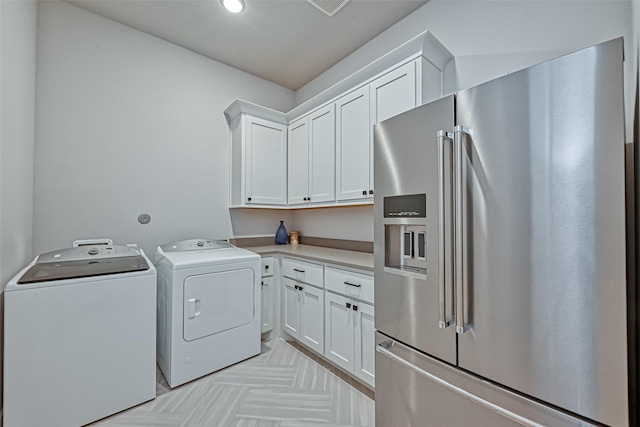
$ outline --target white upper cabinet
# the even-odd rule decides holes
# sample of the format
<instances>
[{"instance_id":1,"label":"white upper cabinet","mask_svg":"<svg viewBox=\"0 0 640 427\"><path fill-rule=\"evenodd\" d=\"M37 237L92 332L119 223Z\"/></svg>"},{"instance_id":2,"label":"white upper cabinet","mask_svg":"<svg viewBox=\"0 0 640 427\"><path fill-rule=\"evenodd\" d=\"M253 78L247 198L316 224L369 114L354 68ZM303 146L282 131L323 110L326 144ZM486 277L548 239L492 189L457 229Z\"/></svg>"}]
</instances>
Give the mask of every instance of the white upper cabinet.
<instances>
[{"instance_id":1,"label":"white upper cabinet","mask_svg":"<svg viewBox=\"0 0 640 427\"><path fill-rule=\"evenodd\" d=\"M453 56L430 32L425 31L286 113L280 112L245 101L237 100L224 111L232 131L231 207L255 206L269 208L280 205L287 205L293 208L373 203L373 128L374 124L441 97L444 93L445 68ZM247 124L240 126L238 117L246 117Z\"/></svg>"},{"instance_id":2,"label":"white upper cabinet","mask_svg":"<svg viewBox=\"0 0 640 427\"><path fill-rule=\"evenodd\" d=\"M334 104L332 103L316 111L309 116L310 136L310 147L309 170L310 177L309 188L309 201L313 203L320 202L327 202L335 200L335 111Z\"/></svg>"},{"instance_id":3,"label":"white upper cabinet","mask_svg":"<svg viewBox=\"0 0 640 427\"><path fill-rule=\"evenodd\" d=\"M282 205L286 204L286 187L287 143L285 126L254 117L247 117L247 153L246 160L247 188L247 202L254 204L267 204Z\"/></svg>"},{"instance_id":4,"label":"white upper cabinet","mask_svg":"<svg viewBox=\"0 0 640 427\"><path fill-rule=\"evenodd\" d=\"M291 123L288 130L289 140L289 180L288 184L289 194L288 201L289 205L295 205L335 201L335 112L333 102L302 118Z\"/></svg>"},{"instance_id":5,"label":"white upper cabinet","mask_svg":"<svg viewBox=\"0 0 640 427\"><path fill-rule=\"evenodd\" d=\"M309 192L309 122L307 116L290 124L288 131L288 201L289 205L306 203Z\"/></svg>"},{"instance_id":6,"label":"white upper cabinet","mask_svg":"<svg viewBox=\"0 0 640 427\"><path fill-rule=\"evenodd\" d=\"M412 61L400 67L395 69L373 81L370 85L370 113L371 125L387 119L416 107L419 95L417 88L416 77L416 62Z\"/></svg>"},{"instance_id":7,"label":"white upper cabinet","mask_svg":"<svg viewBox=\"0 0 640 427\"><path fill-rule=\"evenodd\" d=\"M336 200L364 199L372 197L370 193L372 189L371 168L373 156L370 114L369 86L366 85L338 99L335 104L336 112Z\"/></svg>"},{"instance_id":8,"label":"white upper cabinet","mask_svg":"<svg viewBox=\"0 0 640 427\"><path fill-rule=\"evenodd\" d=\"M230 201L231 206L254 205L286 205L287 201L286 193L287 187L287 127L283 124L244 114L240 114L231 123L232 136L231 151L231 168Z\"/></svg>"}]
</instances>

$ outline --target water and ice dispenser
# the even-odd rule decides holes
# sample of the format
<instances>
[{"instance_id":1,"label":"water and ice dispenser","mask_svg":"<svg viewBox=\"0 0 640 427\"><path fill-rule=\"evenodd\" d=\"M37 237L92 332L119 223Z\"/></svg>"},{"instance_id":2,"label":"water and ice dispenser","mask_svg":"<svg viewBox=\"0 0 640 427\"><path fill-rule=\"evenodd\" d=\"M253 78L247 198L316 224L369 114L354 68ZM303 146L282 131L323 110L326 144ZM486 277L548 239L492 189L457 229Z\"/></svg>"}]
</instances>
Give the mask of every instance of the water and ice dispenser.
<instances>
[{"instance_id":1,"label":"water and ice dispenser","mask_svg":"<svg viewBox=\"0 0 640 427\"><path fill-rule=\"evenodd\" d=\"M392 273L426 275L427 258L426 247L427 240L426 219L426 194L421 194L385 197L383 202L385 235L385 270Z\"/></svg>"}]
</instances>

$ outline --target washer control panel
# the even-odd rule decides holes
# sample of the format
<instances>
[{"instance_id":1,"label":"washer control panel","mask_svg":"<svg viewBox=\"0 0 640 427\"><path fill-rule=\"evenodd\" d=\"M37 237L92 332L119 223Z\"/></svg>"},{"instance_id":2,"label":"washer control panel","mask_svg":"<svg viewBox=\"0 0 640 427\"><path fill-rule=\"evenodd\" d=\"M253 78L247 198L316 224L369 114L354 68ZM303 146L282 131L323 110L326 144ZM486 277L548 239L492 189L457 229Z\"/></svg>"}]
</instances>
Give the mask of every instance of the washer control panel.
<instances>
[{"instance_id":1,"label":"washer control panel","mask_svg":"<svg viewBox=\"0 0 640 427\"><path fill-rule=\"evenodd\" d=\"M95 246L83 246L58 250L39 255L36 264L59 262L77 261L91 259L116 258L136 256L141 256L140 250L129 246L107 245L97 245Z\"/></svg>"}]
</instances>

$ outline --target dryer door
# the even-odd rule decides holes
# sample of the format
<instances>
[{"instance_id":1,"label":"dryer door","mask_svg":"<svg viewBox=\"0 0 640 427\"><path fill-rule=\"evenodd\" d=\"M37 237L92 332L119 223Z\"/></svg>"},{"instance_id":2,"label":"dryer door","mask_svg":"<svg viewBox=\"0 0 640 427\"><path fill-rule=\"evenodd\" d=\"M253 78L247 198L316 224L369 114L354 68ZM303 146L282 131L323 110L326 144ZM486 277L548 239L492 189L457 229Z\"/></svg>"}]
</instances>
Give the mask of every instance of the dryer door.
<instances>
[{"instance_id":1,"label":"dryer door","mask_svg":"<svg viewBox=\"0 0 640 427\"><path fill-rule=\"evenodd\" d=\"M248 269L233 270L187 277L184 283L183 337L185 341L193 341L214 334L248 324L253 320L255 313L255 282L254 270Z\"/></svg>"}]
</instances>

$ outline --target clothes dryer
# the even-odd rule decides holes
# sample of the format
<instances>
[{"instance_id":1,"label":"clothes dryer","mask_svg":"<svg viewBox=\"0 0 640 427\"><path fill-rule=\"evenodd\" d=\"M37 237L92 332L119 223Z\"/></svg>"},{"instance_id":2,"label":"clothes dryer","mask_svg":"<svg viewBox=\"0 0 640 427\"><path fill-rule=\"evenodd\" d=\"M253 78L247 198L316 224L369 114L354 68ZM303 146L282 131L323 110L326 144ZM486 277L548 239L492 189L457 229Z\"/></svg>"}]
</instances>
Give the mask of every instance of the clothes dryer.
<instances>
[{"instance_id":1,"label":"clothes dryer","mask_svg":"<svg viewBox=\"0 0 640 427\"><path fill-rule=\"evenodd\" d=\"M156 269L140 249L123 246L104 245L69 248L40 255L6 285L4 296L4 397L3 420L5 426L79 426L92 422L154 398L156 393L155 343Z\"/></svg>"},{"instance_id":2,"label":"clothes dryer","mask_svg":"<svg viewBox=\"0 0 640 427\"><path fill-rule=\"evenodd\" d=\"M257 254L234 246L227 242L205 239L193 239L163 245L157 248L155 260L158 273L157 338L157 356L158 364L168 383L172 388L256 355L260 353L260 292L261 257Z\"/></svg>"}]
</instances>

